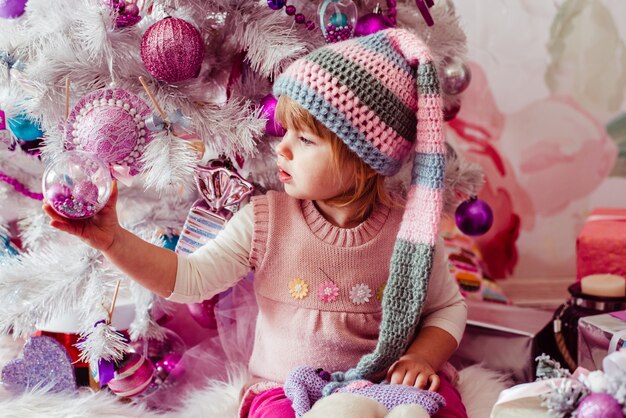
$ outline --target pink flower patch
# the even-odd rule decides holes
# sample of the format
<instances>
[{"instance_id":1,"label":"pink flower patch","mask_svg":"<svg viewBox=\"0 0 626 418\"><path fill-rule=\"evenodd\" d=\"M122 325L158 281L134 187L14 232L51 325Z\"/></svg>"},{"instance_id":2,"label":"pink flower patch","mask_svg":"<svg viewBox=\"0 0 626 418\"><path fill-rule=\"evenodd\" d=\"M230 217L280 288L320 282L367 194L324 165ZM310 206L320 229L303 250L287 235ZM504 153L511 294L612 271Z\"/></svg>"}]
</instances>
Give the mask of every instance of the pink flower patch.
<instances>
[{"instance_id":1,"label":"pink flower patch","mask_svg":"<svg viewBox=\"0 0 626 418\"><path fill-rule=\"evenodd\" d=\"M320 286L318 290L318 295L319 299L325 303L329 303L335 301L337 298L339 293L339 289L336 284L329 280L325 280Z\"/></svg>"},{"instance_id":2,"label":"pink flower patch","mask_svg":"<svg viewBox=\"0 0 626 418\"><path fill-rule=\"evenodd\" d=\"M349 294L350 298L354 304L359 305L363 304L369 301L372 296L372 292L370 288L367 284L362 283L360 284L354 285L351 289Z\"/></svg>"}]
</instances>

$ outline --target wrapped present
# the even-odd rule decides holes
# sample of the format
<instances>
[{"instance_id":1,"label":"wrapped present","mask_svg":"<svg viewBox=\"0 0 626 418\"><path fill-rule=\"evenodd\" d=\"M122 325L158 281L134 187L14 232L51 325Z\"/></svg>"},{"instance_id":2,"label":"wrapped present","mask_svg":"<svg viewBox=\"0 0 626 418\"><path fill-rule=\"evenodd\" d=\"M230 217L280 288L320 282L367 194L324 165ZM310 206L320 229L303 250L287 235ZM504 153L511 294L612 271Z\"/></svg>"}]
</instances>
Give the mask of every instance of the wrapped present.
<instances>
[{"instance_id":1,"label":"wrapped present","mask_svg":"<svg viewBox=\"0 0 626 418\"><path fill-rule=\"evenodd\" d=\"M609 354L625 346L626 338L626 311L618 311L610 313L585 317L580 319L578 323L578 366L591 370L596 370L600 369L604 358Z\"/></svg>"},{"instance_id":2,"label":"wrapped present","mask_svg":"<svg viewBox=\"0 0 626 418\"><path fill-rule=\"evenodd\" d=\"M461 367L476 363L482 363L489 368L511 374L513 379L518 383L532 381L535 374L534 360L539 354L546 353L553 356L557 355L557 351L552 334L552 314L542 310L476 301L467 299L468 319L465 332L459 347L451 360L455 366Z\"/></svg>"},{"instance_id":3,"label":"wrapped present","mask_svg":"<svg viewBox=\"0 0 626 418\"><path fill-rule=\"evenodd\" d=\"M217 234L223 229L226 222L226 218L212 211L205 201L201 200L197 200L192 206L189 212L178 241L176 248L176 253L186 254L190 254L200 247L216 237Z\"/></svg>"},{"instance_id":4,"label":"wrapped present","mask_svg":"<svg viewBox=\"0 0 626 418\"><path fill-rule=\"evenodd\" d=\"M599 208L593 210L592 214L586 221L577 238L576 246L577 266L577 280L592 274L614 274L626 277L626 209L617 209Z\"/></svg>"}]
</instances>

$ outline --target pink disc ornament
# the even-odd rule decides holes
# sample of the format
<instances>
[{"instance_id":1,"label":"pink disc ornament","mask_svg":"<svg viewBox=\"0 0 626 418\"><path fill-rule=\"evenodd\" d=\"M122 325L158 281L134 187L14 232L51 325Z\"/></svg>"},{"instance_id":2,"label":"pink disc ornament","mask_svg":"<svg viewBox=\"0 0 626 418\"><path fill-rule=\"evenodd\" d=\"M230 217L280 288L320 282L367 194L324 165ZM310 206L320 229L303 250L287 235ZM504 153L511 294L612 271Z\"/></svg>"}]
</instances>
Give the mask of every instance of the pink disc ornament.
<instances>
[{"instance_id":1,"label":"pink disc ornament","mask_svg":"<svg viewBox=\"0 0 626 418\"><path fill-rule=\"evenodd\" d=\"M137 353L128 353L122 361L114 374L114 378L108 382L109 389L118 396L126 398L132 398L141 395L146 395L157 388L154 382L156 375L154 365L142 355Z\"/></svg>"},{"instance_id":2,"label":"pink disc ornament","mask_svg":"<svg viewBox=\"0 0 626 418\"><path fill-rule=\"evenodd\" d=\"M144 148L152 139L152 133L146 128L144 119L150 116L150 111L147 105L138 97L124 90L118 89L101 89L82 97L69 114L65 127L65 147L70 150L76 149L84 151L95 156L110 166L118 166L125 167L131 176L138 174L141 167L140 158L143 154Z\"/></svg>"},{"instance_id":3,"label":"pink disc ornament","mask_svg":"<svg viewBox=\"0 0 626 418\"><path fill-rule=\"evenodd\" d=\"M55 211L62 216L72 219L81 219L91 217L104 207L110 196L112 188L112 180L107 166L101 161L91 155L81 151L67 151L51 162L47 167L44 173L42 183L44 197Z\"/></svg>"},{"instance_id":4,"label":"pink disc ornament","mask_svg":"<svg viewBox=\"0 0 626 418\"><path fill-rule=\"evenodd\" d=\"M142 37L140 54L147 71L157 79L170 83L182 81L195 77L199 74L204 56L204 44L200 32L191 24L184 20L176 18L166 18L151 25Z\"/></svg>"}]
</instances>

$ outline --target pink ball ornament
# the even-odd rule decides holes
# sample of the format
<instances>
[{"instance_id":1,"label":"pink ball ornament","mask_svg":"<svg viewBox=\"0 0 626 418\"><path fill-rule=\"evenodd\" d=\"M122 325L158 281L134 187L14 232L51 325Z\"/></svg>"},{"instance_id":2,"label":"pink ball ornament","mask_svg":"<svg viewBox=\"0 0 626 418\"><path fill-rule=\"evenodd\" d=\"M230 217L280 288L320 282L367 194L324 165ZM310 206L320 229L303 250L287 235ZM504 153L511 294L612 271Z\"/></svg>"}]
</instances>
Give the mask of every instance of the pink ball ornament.
<instances>
[{"instance_id":1,"label":"pink ball ornament","mask_svg":"<svg viewBox=\"0 0 626 418\"><path fill-rule=\"evenodd\" d=\"M365 15L358 19L355 29L354 34L355 37L366 36L377 32L385 29L393 27L393 25L385 15L374 13L370 13Z\"/></svg>"},{"instance_id":2,"label":"pink ball ornament","mask_svg":"<svg viewBox=\"0 0 626 418\"><path fill-rule=\"evenodd\" d=\"M101 161L91 155L81 151L67 151L54 160L49 164L44 172L42 181L43 193L53 209L62 216L72 219L82 219L91 217L104 207L110 196L112 188L112 180L107 166Z\"/></svg>"},{"instance_id":3,"label":"pink ball ornament","mask_svg":"<svg viewBox=\"0 0 626 418\"><path fill-rule=\"evenodd\" d=\"M127 167L130 175L138 174L141 167L141 157L146 146L152 140L152 133L146 128L144 119L151 115L148 106L136 96L124 90L118 89L101 89L82 97L71 111L65 126L65 145L67 149L79 149L95 156L109 165L115 165Z\"/></svg>"},{"instance_id":4,"label":"pink ball ornament","mask_svg":"<svg viewBox=\"0 0 626 418\"><path fill-rule=\"evenodd\" d=\"M217 323L215 313L215 304L219 301L219 297L217 294L216 296L198 303L187 304L188 310L192 318L201 326L208 329L217 329Z\"/></svg>"},{"instance_id":5,"label":"pink ball ornament","mask_svg":"<svg viewBox=\"0 0 626 418\"><path fill-rule=\"evenodd\" d=\"M154 365L147 359L143 356L137 353L128 353L114 374L114 378L108 382L109 389L118 396L126 398L132 398L150 391L155 388L154 381L156 376Z\"/></svg>"},{"instance_id":6,"label":"pink ball ornament","mask_svg":"<svg viewBox=\"0 0 626 418\"><path fill-rule=\"evenodd\" d=\"M282 126L275 118L275 112L277 104L277 99L272 94L268 94L261 99L260 104L261 108L263 112L268 118L265 129L265 132L267 135L280 137L286 134L286 130Z\"/></svg>"},{"instance_id":7,"label":"pink ball ornament","mask_svg":"<svg viewBox=\"0 0 626 418\"><path fill-rule=\"evenodd\" d=\"M191 24L182 19L174 18L166 18L150 26L143 36L140 50L143 63L149 73L158 79L170 83L178 82L195 77L199 74L204 56L204 44L200 32Z\"/></svg>"},{"instance_id":8,"label":"pink ball ornament","mask_svg":"<svg viewBox=\"0 0 626 418\"><path fill-rule=\"evenodd\" d=\"M170 374L178 365L182 357L186 350L185 344L178 334L171 330L164 328L165 335L163 340L152 339L146 340L139 340L131 344L132 348L138 353L146 357L151 363L155 365L157 379L158 383L162 383L172 377L179 377L185 371L181 368L176 370L176 373L171 377Z\"/></svg>"},{"instance_id":9,"label":"pink ball ornament","mask_svg":"<svg viewBox=\"0 0 626 418\"><path fill-rule=\"evenodd\" d=\"M27 0L0 0L0 18L5 18L10 19L20 17L25 11Z\"/></svg>"},{"instance_id":10,"label":"pink ball ornament","mask_svg":"<svg viewBox=\"0 0 626 418\"><path fill-rule=\"evenodd\" d=\"M583 398L580 402L576 410L576 418L621 418L624 416L621 406L615 398L609 394L605 393L591 393Z\"/></svg>"}]
</instances>

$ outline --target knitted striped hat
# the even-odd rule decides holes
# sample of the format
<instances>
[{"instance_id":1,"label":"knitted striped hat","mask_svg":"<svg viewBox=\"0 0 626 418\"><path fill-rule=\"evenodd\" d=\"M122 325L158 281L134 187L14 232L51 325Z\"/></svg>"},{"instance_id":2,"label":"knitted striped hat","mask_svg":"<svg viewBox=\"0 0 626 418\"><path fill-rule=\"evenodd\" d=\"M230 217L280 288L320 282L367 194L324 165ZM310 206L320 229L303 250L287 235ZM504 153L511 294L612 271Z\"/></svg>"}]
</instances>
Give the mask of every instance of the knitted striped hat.
<instances>
[{"instance_id":1,"label":"knitted striped hat","mask_svg":"<svg viewBox=\"0 0 626 418\"><path fill-rule=\"evenodd\" d=\"M428 287L443 201L442 196L445 167L442 103L437 72L429 51L424 42L411 32L400 29L389 29L364 37L356 38L322 47L293 62L274 83L274 96L286 95L308 111L338 137L369 166L382 175L392 175L398 172L403 162L413 149L415 150L410 191L391 260L389 277L382 300L383 312L378 342L374 352L362 357L357 366L345 373L335 373L336 380L364 378L384 371L403 354L414 337Z\"/></svg>"}]
</instances>

